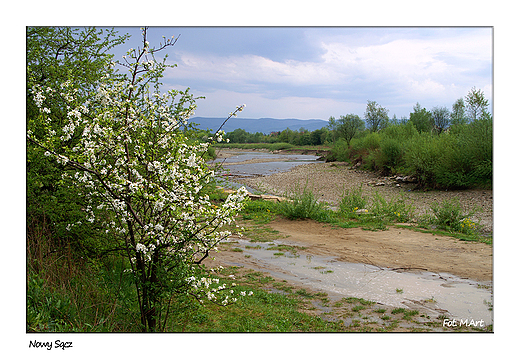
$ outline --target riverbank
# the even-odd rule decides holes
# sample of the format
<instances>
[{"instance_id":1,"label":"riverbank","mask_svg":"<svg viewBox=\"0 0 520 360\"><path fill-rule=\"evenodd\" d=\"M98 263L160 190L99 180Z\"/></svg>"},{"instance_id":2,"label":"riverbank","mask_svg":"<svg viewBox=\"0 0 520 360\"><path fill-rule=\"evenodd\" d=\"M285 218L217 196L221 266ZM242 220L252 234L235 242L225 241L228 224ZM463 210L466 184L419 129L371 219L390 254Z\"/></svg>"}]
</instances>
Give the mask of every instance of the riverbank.
<instances>
[{"instance_id":1,"label":"riverbank","mask_svg":"<svg viewBox=\"0 0 520 360\"><path fill-rule=\"evenodd\" d=\"M388 200L403 193L405 197L416 209L416 217L426 214L431 213L430 205L435 202L440 203L445 200L458 199L464 212L469 212L476 207L481 209L470 219L481 224L483 234L491 234L493 230L493 190L462 190L448 191L434 190L428 191L414 190L415 184L397 183L391 178L380 177L374 173L360 170L352 169L347 163L315 163L296 167L286 172L261 177L237 179L234 181L241 182L260 191L281 196L291 193L295 185L305 186L314 193L316 197L334 206L338 206L339 202L342 198L345 191L361 188L364 195L371 199L376 192Z\"/></svg>"},{"instance_id":2,"label":"riverbank","mask_svg":"<svg viewBox=\"0 0 520 360\"><path fill-rule=\"evenodd\" d=\"M225 266L240 266L246 269L256 269L277 277L292 270L285 267L280 268L256 259L251 249L256 249L255 243L259 241L275 241L298 250L298 256L305 258L316 256L333 257L333 262L358 263L399 271L437 274L447 282L441 286L451 287L451 275L473 282L472 289L486 289L488 302L492 304L493 258L493 246L476 241L463 241L451 236L428 233L391 225L384 231L368 231L361 228L344 228L311 220L289 220L277 215L264 225L259 225L249 220L239 219L239 226L246 228L245 239L251 239L251 245L246 245L243 251L237 251L233 242L222 246L222 251L215 255L215 261ZM357 170L344 163L312 163L297 166L287 171L266 176L246 177L235 177L234 181L245 184L260 191L282 196L289 194L296 184L305 185L317 197L333 206L337 206L345 191L361 187L364 195L370 198L377 193L388 199L403 193L408 203L415 205L417 216L431 212L430 205L434 202L458 198L464 212L481 205L482 211L474 216L486 232L493 233L493 192L488 190L444 191L416 191L414 184L398 183L393 178L382 178L373 173ZM442 319L444 310L436 300L433 292L420 300L409 301L405 299L410 293L410 288L389 287L390 291L405 293L402 304L408 309L415 309L428 315L428 319ZM321 288L318 281L316 291L325 291L332 300L335 291L329 292ZM295 278L291 285L301 288L303 281ZM236 151L231 150L225 154L230 158ZM428 331L446 331L441 327ZM477 303L482 304L482 299L478 298ZM404 331L400 328L394 331ZM414 290L418 287L411 285Z\"/></svg>"}]
</instances>

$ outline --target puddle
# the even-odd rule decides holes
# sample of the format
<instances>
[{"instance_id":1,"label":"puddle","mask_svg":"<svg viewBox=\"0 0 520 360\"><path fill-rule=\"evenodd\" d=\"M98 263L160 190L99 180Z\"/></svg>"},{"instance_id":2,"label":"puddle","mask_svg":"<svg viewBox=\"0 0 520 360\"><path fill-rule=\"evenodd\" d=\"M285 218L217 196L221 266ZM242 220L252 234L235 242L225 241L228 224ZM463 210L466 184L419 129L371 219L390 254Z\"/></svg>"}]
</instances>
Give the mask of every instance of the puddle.
<instances>
[{"instance_id":1,"label":"puddle","mask_svg":"<svg viewBox=\"0 0 520 360\"><path fill-rule=\"evenodd\" d=\"M277 241L266 243L252 243L247 240L232 238L243 250L245 254L267 265L272 276L301 284L330 294L330 298L356 297L395 307L407 307L435 317L443 315L450 319L473 321L483 320L485 325L493 324L492 313L489 309L492 299L490 283L479 283L475 281L460 278L450 274L425 272L401 272L365 264L348 263L337 261L332 257L326 257L301 253L297 255L290 252L267 250L270 246L283 244Z\"/></svg>"}]
</instances>

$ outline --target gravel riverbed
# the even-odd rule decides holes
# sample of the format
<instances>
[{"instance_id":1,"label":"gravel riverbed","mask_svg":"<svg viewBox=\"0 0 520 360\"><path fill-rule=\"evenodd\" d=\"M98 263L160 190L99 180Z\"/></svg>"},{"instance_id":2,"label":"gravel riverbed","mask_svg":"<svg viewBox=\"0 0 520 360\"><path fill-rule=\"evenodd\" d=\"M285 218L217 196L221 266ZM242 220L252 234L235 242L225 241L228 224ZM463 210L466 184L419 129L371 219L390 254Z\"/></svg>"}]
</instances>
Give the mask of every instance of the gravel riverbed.
<instances>
[{"instance_id":1,"label":"gravel riverbed","mask_svg":"<svg viewBox=\"0 0 520 360\"><path fill-rule=\"evenodd\" d=\"M447 191L437 190L427 191L415 190L415 184L398 184L390 178L379 177L375 173L354 169L346 163L315 163L298 166L287 172L253 178L236 179L235 181L240 182L260 191L280 196L289 195L297 184L301 189L304 185L314 193L317 197L333 206L337 206L344 194L345 190L358 188L361 186L363 193L370 199L377 192L388 200L403 192L407 200L415 206L417 216L427 213L431 213L430 206L434 201L440 203L444 200L458 198L464 213L476 207L481 209L471 219L479 222L484 233L493 233L493 190L467 190Z\"/></svg>"}]
</instances>

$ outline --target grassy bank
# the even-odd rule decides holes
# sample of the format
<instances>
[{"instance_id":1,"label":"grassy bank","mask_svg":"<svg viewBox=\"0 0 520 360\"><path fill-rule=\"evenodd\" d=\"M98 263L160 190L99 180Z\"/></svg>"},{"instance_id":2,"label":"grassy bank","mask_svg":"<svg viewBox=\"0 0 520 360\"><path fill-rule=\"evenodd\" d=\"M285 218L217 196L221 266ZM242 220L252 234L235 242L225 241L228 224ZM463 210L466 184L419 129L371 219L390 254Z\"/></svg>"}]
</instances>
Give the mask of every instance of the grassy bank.
<instances>
[{"instance_id":1,"label":"grassy bank","mask_svg":"<svg viewBox=\"0 0 520 360\"><path fill-rule=\"evenodd\" d=\"M266 201L250 201L243 211L243 217L258 223L267 223L273 219L275 215L280 215L292 220L303 219L312 219L320 222L329 223L345 228L361 227L366 230L378 231L387 229L391 225L404 226L410 229L455 237L465 241L478 241L489 244L493 241L492 236L482 235L479 223L470 219L479 209L474 208L467 212L462 210L458 199L433 203L428 213L420 216L416 215L414 206L407 199L403 193L387 200L377 192L371 197L364 195L360 188L344 192L344 197L340 200L338 209L332 210L324 202L320 202L316 196L305 186L295 185L291 192L284 195L290 200L277 203Z\"/></svg>"}]
</instances>

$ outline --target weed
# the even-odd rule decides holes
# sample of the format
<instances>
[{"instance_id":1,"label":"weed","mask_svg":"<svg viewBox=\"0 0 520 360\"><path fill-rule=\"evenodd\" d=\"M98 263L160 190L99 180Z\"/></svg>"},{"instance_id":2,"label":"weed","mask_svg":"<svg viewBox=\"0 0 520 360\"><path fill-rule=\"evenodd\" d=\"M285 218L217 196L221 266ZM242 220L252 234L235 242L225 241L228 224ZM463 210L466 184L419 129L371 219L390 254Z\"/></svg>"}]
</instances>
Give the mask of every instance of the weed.
<instances>
[{"instance_id":1,"label":"weed","mask_svg":"<svg viewBox=\"0 0 520 360\"><path fill-rule=\"evenodd\" d=\"M405 311L403 314L403 319L405 320L409 320L414 316L418 315L420 313L416 310L413 310L409 311Z\"/></svg>"},{"instance_id":2,"label":"weed","mask_svg":"<svg viewBox=\"0 0 520 360\"><path fill-rule=\"evenodd\" d=\"M430 222L442 229L450 231L450 230L470 235L476 233L479 228L478 224L470 220L470 217L474 215L477 211L476 207L467 213L464 213L461 208L460 201L455 198L450 200L445 200L441 203L435 202L430 206L433 213L434 217L430 218Z\"/></svg>"},{"instance_id":3,"label":"weed","mask_svg":"<svg viewBox=\"0 0 520 360\"><path fill-rule=\"evenodd\" d=\"M396 315L395 314L403 313L407 310L403 308L396 308L392 310L391 313L392 314Z\"/></svg>"},{"instance_id":4,"label":"weed","mask_svg":"<svg viewBox=\"0 0 520 360\"><path fill-rule=\"evenodd\" d=\"M370 210L375 216L377 218L388 221L397 222L407 222L413 217L415 208L413 206L406 203L406 199L404 193L401 192L399 196L391 198L390 200L385 199L379 192L376 192L373 197L371 206Z\"/></svg>"},{"instance_id":5,"label":"weed","mask_svg":"<svg viewBox=\"0 0 520 360\"><path fill-rule=\"evenodd\" d=\"M300 289L296 291L296 295L297 294L305 298L312 298L315 296L311 293L307 292L307 290L305 289Z\"/></svg>"},{"instance_id":6,"label":"weed","mask_svg":"<svg viewBox=\"0 0 520 360\"><path fill-rule=\"evenodd\" d=\"M352 320L352 322L350 326L351 327L360 327L361 325L359 320L355 319L356 320Z\"/></svg>"},{"instance_id":7,"label":"weed","mask_svg":"<svg viewBox=\"0 0 520 360\"><path fill-rule=\"evenodd\" d=\"M276 211L276 204L272 202L263 200L257 200L253 201L247 201L245 206L241 214L243 220L251 220L258 224L263 224L268 223L274 219Z\"/></svg>"},{"instance_id":8,"label":"weed","mask_svg":"<svg viewBox=\"0 0 520 360\"><path fill-rule=\"evenodd\" d=\"M319 221L323 221L330 217L325 208L325 204L317 200L312 191L308 190L307 185L302 188L297 183L291 191L293 195L285 194L285 198L292 198L292 201L284 201L278 204L279 212L284 216L291 220L300 219L313 219Z\"/></svg>"},{"instance_id":9,"label":"weed","mask_svg":"<svg viewBox=\"0 0 520 360\"><path fill-rule=\"evenodd\" d=\"M341 201L339 205L340 212L349 217L354 218L358 215L356 212L357 210L365 208L367 203L366 197L363 197L361 185L358 189L346 190L343 195Z\"/></svg>"},{"instance_id":10,"label":"weed","mask_svg":"<svg viewBox=\"0 0 520 360\"><path fill-rule=\"evenodd\" d=\"M321 274L326 274L335 272L332 270L326 270L324 271L320 271Z\"/></svg>"},{"instance_id":11,"label":"weed","mask_svg":"<svg viewBox=\"0 0 520 360\"><path fill-rule=\"evenodd\" d=\"M248 245L246 245L245 248L248 249L261 249L261 246L259 245L254 246Z\"/></svg>"}]
</instances>

